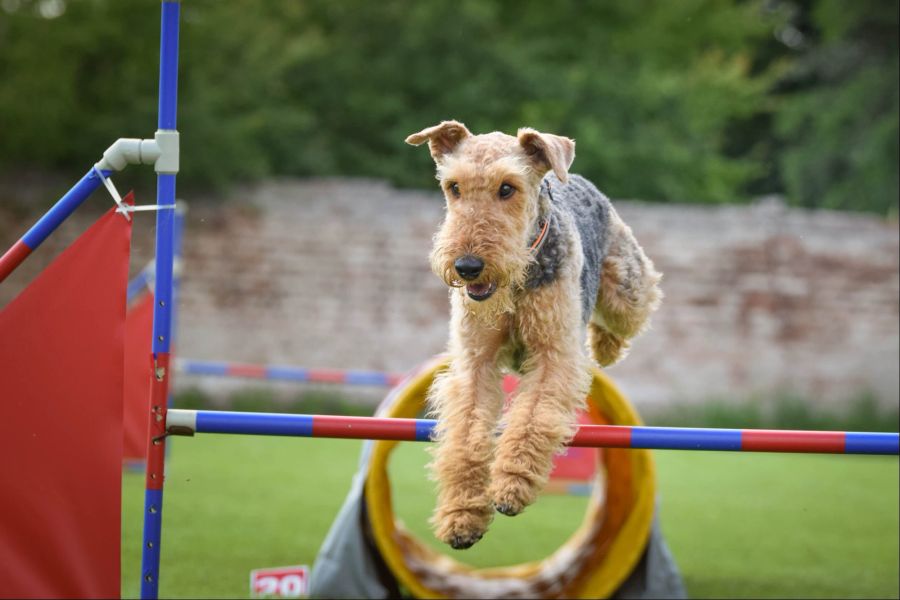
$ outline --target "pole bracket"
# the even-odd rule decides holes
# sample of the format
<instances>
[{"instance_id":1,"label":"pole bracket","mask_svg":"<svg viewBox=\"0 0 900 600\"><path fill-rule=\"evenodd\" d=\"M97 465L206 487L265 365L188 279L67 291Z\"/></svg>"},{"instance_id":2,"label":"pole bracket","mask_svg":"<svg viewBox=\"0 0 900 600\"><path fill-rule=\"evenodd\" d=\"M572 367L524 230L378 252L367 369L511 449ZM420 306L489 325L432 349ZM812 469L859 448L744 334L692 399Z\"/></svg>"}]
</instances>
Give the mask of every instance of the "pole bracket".
<instances>
[{"instance_id":1,"label":"pole bracket","mask_svg":"<svg viewBox=\"0 0 900 600\"><path fill-rule=\"evenodd\" d=\"M152 139L123 138L117 139L103 154L103 158L96 164L99 170L121 171L129 164L153 164L156 172L160 174L177 174L180 166L180 149L179 132L175 130L158 130Z\"/></svg>"}]
</instances>

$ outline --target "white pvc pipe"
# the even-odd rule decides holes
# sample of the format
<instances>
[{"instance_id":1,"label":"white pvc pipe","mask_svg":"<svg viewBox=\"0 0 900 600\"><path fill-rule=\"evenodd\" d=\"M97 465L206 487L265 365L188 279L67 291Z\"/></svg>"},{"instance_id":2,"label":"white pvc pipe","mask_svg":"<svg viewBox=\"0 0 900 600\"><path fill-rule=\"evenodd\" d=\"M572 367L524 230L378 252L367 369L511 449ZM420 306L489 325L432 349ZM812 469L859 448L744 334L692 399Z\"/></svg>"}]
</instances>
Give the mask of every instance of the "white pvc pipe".
<instances>
[{"instance_id":1,"label":"white pvc pipe","mask_svg":"<svg viewBox=\"0 0 900 600\"><path fill-rule=\"evenodd\" d=\"M186 428L195 433L196 431L197 410L172 409L167 410L166 427L168 428L175 427Z\"/></svg>"}]
</instances>

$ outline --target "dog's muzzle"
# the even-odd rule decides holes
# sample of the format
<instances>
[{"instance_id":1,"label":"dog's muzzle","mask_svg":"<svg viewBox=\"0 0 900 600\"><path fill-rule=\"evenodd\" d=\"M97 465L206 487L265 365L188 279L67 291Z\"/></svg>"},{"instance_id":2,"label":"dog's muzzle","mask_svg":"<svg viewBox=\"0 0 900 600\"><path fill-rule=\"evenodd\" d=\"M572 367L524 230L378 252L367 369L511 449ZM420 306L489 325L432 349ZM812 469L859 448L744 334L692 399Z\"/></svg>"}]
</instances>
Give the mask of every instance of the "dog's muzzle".
<instances>
[{"instance_id":1,"label":"dog's muzzle","mask_svg":"<svg viewBox=\"0 0 900 600\"><path fill-rule=\"evenodd\" d=\"M485 266L483 261L479 257L472 255L464 255L454 261L454 268L457 273L463 280L470 281L476 280L483 271ZM483 301L490 297L496 290L496 284L489 282L483 282L481 283L470 283L466 285L466 290L469 297L476 301Z\"/></svg>"}]
</instances>

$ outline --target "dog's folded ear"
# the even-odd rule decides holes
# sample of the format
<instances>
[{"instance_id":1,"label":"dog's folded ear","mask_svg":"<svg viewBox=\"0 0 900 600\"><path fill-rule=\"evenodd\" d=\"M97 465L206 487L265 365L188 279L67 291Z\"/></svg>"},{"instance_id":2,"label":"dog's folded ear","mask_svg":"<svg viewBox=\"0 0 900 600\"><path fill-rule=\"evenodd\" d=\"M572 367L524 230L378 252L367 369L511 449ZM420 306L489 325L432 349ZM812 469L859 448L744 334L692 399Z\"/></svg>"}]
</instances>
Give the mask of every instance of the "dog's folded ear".
<instances>
[{"instance_id":1,"label":"dog's folded ear","mask_svg":"<svg viewBox=\"0 0 900 600\"><path fill-rule=\"evenodd\" d=\"M552 169L561 182L567 182L568 170L575 158L575 141L569 138L555 135L542 133L530 128L520 128L517 133L518 140L527 155L546 171Z\"/></svg>"},{"instance_id":2,"label":"dog's folded ear","mask_svg":"<svg viewBox=\"0 0 900 600\"><path fill-rule=\"evenodd\" d=\"M464 124L456 121L443 121L438 125L428 128L407 137L405 141L409 144L417 146L428 142L431 155L436 162L445 154L452 152L460 142L471 134Z\"/></svg>"}]
</instances>

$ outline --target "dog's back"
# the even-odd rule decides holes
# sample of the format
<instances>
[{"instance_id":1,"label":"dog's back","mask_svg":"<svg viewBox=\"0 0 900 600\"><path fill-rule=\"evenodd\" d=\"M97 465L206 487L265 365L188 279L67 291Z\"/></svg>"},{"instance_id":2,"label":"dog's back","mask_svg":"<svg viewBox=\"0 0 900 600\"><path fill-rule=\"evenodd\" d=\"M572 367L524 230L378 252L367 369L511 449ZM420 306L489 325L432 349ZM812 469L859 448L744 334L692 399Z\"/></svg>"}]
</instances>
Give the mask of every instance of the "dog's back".
<instances>
[{"instance_id":1,"label":"dog's back","mask_svg":"<svg viewBox=\"0 0 900 600\"><path fill-rule=\"evenodd\" d=\"M609 245L608 229L611 215L614 211L607 197L603 194L587 179L577 174L569 174L567 183L563 183L550 171L542 182L542 193L548 194L553 208L564 227L574 227L579 235L583 256L583 263L581 275L582 317L585 323L589 322L595 306L599 289L602 270L601 266Z\"/></svg>"},{"instance_id":2,"label":"dog's back","mask_svg":"<svg viewBox=\"0 0 900 600\"><path fill-rule=\"evenodd\" d=\"M650 315L658 308L663 295L658 285L662 277L635 238L630 227L622 221L609 199L588 180L578 175L569 175L569 183L563 184L550 172L542 183L549 186L553 202L561 213L571 215L580 236L584 258L581 280L583 318L588 324L588 333L594 358L603 366L615 363L626 355L630 339L642 332L649 326Z\"/></svg>"}]
</instances>

